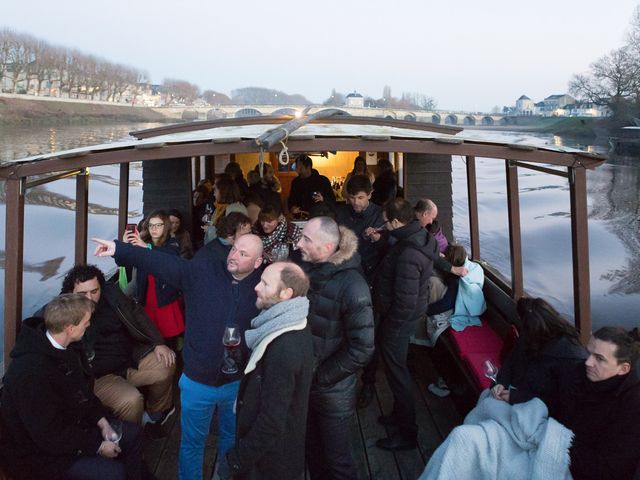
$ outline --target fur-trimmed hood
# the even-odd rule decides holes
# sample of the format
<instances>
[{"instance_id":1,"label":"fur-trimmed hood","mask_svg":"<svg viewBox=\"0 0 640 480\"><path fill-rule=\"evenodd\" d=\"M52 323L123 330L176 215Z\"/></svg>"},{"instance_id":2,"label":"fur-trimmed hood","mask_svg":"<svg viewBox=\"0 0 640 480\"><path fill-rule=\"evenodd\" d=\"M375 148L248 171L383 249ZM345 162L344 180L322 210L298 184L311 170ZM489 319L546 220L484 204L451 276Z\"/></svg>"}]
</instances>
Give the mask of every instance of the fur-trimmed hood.
<instances>
[{"instance_id":1,"label":"fur-trimmed hood","mask_svg":"<svg viewBox=\"0 0 640 480\"><path fill-rule=\"evenodd\" d=\"M340 240L338 248L328 259L327 262L334 264L335 266L339 266L343 263L353 258L357 253L358 243L358 239L353 231L343 226L339 226L340 236Z\"/></svg>"}]
</instances>

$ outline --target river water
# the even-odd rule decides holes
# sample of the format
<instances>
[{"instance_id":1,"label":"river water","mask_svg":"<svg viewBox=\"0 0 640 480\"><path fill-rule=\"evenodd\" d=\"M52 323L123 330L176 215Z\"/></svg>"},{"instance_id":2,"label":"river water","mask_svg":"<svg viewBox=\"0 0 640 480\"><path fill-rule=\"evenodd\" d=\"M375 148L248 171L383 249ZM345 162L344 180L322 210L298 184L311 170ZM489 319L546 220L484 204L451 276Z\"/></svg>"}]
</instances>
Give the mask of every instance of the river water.
<instances>
[{"instance_id":1,"label":"river water","mask_svg":"<svg viewBox=\"0 0 640 480\"><path fill-rule=\"evenodd\" d=\"M606 324L621 324L628 328L640 325L640 262L637 255L640 250L640 158L610 158L601 168L588 172L588 191L591 293L594 328ZM570 318L573 302L572 287L569 206L569 186L565 179L519 168L519 178L525 290L532 295L545 297ZM28 190L25 204L24 294L23 311L25 315L31 314L58 292L64 272L73 266L74 201L75 181L67 178ZM53 127L0 127L0 159L4 160L127 138L128 132L160 125L141 123L130 124ZM510 271L504 162L478 158L477 169L482 257L506 274ZM90 179L90 201L89 237L112 238L116 237L119 171L118 165L92 168ZM461 135L515 143L562 145L605 152L606 147L583 145L565 138L520 132L480 130L465 130ZM453 157L454 235L464 245L469 246L465 167L463 157ZM130 178L130 219L137 222L142 213L141 164L132 164ZM0 267L4 268L5 208L0 210ZM90 258L105 271L114 270L113 260ZM0 184L0 200L4 203L4 185ZM0 293L4 288L4 275L0 273Z\"/></svg>"}]
</instances>

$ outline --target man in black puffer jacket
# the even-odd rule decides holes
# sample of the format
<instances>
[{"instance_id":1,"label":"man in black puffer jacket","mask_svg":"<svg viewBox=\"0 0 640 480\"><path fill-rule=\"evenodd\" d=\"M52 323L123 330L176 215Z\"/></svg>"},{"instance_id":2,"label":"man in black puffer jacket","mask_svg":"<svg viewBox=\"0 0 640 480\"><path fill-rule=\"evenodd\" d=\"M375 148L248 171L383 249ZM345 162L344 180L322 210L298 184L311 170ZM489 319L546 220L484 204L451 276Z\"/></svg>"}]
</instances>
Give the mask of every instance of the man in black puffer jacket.
<instances>
[{"instance_id":1,"label":"man in black puffer jacket","mask_svg":"<svg viewBox=\"0 0 640 480\"><path fill-rule=\"evenodd\" d=\"M383 214L386 227L396 242L382 260L374 288L377 310L380 316L377 344L385 366L385 370L394 398L393 410L390 415L381 417L379 422L393 427L394 431L389 437L378 440L375 444L380 448L391 450L411 449L417 446L417 428L410 373L406 365L409 339L415 331L416 322L426 314L429 296L429 281L433 268L432 256L437 255L437 242L415 219L413 208L407 201L401 198L396 198L385 203Z\"/></svg>"},{"instance_id":2,"label":"man in black puffer jacket","mask_svg":"<svg viewBox=\"0 0 640 480\"><path fill-rule=\"evenodd\" d=\"M357 373L369 360L374 350L374 330L370 291L360 271L360 259L357 252L358 240L350 229L339 227L335 221L327 217L315 217L307 223L298 244L303 260L302 266L310 278L310 306L308 318L313 338L316 367L311 391L308 417L306 454L311 478L353 479L358 477L351 451L351 423L355 410Z\"/></svg>"}]
</instances>

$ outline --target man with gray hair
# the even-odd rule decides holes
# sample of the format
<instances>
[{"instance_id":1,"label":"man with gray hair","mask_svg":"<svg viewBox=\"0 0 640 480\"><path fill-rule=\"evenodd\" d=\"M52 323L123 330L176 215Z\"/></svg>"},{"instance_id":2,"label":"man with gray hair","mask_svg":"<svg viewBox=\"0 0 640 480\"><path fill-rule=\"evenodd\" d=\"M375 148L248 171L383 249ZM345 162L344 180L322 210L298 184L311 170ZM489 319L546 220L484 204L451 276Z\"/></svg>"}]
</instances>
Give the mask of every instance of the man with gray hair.
<instances>
[{"instance_id":1,"label":"man with gray hair","mask_svg":"<svg viewBox=\"0 0 640 480\"><path fill-rule=\"evenodd\" d=\"M303 479L305 467L305 446L306 423L302 421L307 415L310 389L313 372L313 342L307 320L309 301L306 297L309 286L308 278L299 266L288 262L276 262L265 269L255 290L257 295L256 306L263 311L251 321L251 328L245 332L246 343L252 351L239 390L236 409L237 425L236 444L227 452L226 461L221 461L218 471L219 477L252 478L282 480Z\"/></svg>"},{"instance_id":2,"label":"man with gray hair","mask_svg":"<svg viewBox=\"0 0 640 480\"><path fill-rule=\"evenodd\" d=\"M370 359L374 348L374 330L370 291L360 269L360 258L357 252L358 240L353 232L327 217L317 217L308 221L297 244L303 260L302 267L310 277L309 299L310 303L308 318L313 338L316 367L310 397L307 430L307 443L306 454L311 478L353 479L358 477L355 464L351 454L351 422L355 413L357 373Z\"/></svg>"}]
</instances>

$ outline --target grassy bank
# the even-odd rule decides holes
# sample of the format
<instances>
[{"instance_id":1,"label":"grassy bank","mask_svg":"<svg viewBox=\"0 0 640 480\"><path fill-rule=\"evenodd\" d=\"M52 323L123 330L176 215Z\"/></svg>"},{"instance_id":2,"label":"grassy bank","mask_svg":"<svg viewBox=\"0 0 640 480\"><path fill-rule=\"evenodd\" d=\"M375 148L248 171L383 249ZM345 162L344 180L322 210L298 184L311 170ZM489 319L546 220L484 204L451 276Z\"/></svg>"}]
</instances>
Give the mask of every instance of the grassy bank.
<instances>
[{"instance_id":1,"label":"grassy bank","mask_svg":"<svg viewBox=\"0 0 640 480\"><path fill-rule=\"evenodd\" d=\"M590 118L562 117L550 117L546 118L538 117L509 117L510 123L503 128L516 127L534 132L545 133L563 136L586 138L595 138L600 135L604 127L602 119Z\"/></svg>"},{"instance_id":2,"label":"grassy bank","mask_svg":"<svg viewBox=\"0 0 640 480\"><path fill-rule=\"evenodd\" d=\"M110 105L86 103L57 101L48 101L0 97L0 125L60 125L107 122L159 122L168 121L165 116L148 108L134 107L126 105Z\"/></svg>"}]
</instances>

